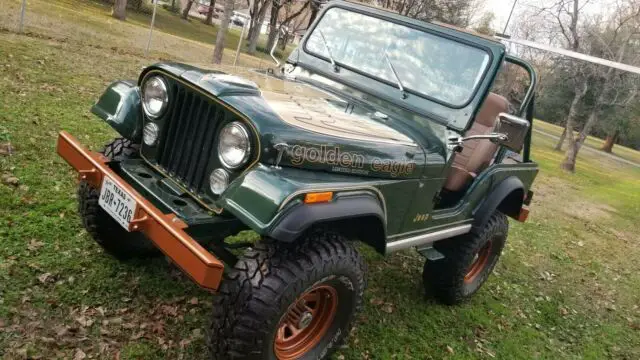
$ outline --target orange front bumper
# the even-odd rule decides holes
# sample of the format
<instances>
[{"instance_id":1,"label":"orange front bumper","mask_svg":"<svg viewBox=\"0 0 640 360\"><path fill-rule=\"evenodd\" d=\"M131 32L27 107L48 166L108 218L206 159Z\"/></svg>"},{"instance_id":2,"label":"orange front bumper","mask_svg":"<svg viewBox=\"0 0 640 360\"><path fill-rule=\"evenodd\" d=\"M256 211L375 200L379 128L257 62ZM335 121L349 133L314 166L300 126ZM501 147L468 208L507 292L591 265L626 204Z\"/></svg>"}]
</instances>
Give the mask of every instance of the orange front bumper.
<instances>
[{"instance_id":1,"label":"orange front bumper","mask_svg":"<svg viewBox=\"0 0 640 360\"><path fill-rule=\"evenodd\" d=\"M59 135L57 145L57 153L79 172L81 178L97 188L101 186L104 176L108 176L120 187L126 189L133 197L137 203L138 207L131 226L131 231L139 231L143 233L165 254L197 283L201 286L208 289L217 290L222 278L224 264L205 249L184 231L187 227L185 223L173 214L164 214L128 184L107 165L108 159L101 154L90 151L83 146L69 133L62 131Z\"/></svg>"}]
</instances>

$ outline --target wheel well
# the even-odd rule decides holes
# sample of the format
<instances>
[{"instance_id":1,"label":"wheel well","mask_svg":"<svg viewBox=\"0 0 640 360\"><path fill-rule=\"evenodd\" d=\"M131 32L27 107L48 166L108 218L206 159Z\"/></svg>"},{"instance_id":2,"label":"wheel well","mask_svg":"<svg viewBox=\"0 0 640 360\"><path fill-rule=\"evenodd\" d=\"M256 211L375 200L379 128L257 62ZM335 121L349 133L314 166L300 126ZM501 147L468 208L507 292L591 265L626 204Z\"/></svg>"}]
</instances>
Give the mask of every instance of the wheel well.
<instances>
[{"instance_id":1,"label":"wheel well","mask_svg":"<svg viewBox=\"0 0 640 360\"><path fill-rule=\"evenodd\" d=\"M497 209L504 214L516 219L518 218L524 199L524 191L521 187L510 192L501 202L498 206Z\"/></svg>"},{"instance_id":2,"label":"wheel well","mask_svg":"<svg viewBox=\"0 0 640 360\"><path fill-rule=\"evenodd\" d=\"M315 229L319 227L336 231L351 240L358 240L370 246L379 253L384 255L386 248L386 239L385 226L377 216L360 216L350 218L335 220L331 220L315 224L311 227Z\"/></svg>"}]
</instances>

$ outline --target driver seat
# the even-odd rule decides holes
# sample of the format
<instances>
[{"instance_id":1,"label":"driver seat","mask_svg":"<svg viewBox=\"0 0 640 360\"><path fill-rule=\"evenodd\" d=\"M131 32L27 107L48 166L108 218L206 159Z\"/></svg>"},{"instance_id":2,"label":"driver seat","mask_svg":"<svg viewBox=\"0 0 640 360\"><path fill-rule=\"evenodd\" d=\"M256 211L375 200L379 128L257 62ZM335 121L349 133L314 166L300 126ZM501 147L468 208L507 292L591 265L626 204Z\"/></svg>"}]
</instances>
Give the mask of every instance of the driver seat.
<instances>
[{"instance_id":1,"label":"driver seat","mask_svg":"<svg viewBox=\"0 0 640 360\"><path fill-rule=\"evenodd\" d=\"M452 192L457 192L466 188L480 172L489 166L499 146L487 139L480 140L469 140L464 142L462 146L462 150L454 155L453 163L444 186L445 189ZM491 134L498 119L498 115L503 112L508 112L509 106L508 100L497 94L493 93L489 93L483 104L477 114L474 123L464 136Z\"/></svg>"}]
</instances>

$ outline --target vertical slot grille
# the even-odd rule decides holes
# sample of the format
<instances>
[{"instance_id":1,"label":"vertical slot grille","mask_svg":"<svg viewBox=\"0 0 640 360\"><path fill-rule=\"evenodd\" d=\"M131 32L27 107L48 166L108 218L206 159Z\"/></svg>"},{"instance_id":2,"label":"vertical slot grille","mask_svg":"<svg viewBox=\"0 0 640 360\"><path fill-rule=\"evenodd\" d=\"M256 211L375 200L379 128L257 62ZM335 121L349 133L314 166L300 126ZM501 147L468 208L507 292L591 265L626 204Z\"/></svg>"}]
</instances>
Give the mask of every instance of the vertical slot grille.
<instances>
[{"instance_id":1,"label":"vertical slot grille","mask_svg":"<svg viewBox=\"0 0 640 360\"><path fill-rule=\"evenodd\" d=\"M216 127L222 120L224 116L223 108L213 103L195 91L175 84L172 91L175 96L174 104L165 120L164 133L156 154L156 162L167 171L169 175L183 183L191 192L198 192L205 180L205 171L209 159L214 150Z\"/></svg>"}]
</instances>

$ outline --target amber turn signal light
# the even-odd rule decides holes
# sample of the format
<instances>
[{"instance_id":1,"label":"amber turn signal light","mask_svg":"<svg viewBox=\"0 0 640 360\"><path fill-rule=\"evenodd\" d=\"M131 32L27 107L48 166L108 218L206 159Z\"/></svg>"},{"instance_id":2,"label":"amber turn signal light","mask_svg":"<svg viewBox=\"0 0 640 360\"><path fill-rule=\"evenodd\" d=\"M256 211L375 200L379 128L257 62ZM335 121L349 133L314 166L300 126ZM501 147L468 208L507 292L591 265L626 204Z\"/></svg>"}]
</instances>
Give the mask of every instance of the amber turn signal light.
<instances>
[{"instance_id":1,"label":"amber turn signal light","mask_svg":"<svg viewBox=\"0 0 640 360\"><path fill-rule=\"evenodd\" d=\"M309 193L305 194L304 203L308 204L317 203L322 203L331 201L333 196L333 192L321 192L317 193Z\"/></svg>"}]
</instances>

